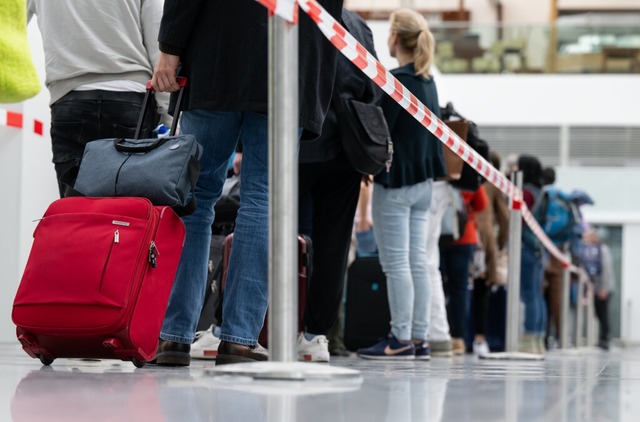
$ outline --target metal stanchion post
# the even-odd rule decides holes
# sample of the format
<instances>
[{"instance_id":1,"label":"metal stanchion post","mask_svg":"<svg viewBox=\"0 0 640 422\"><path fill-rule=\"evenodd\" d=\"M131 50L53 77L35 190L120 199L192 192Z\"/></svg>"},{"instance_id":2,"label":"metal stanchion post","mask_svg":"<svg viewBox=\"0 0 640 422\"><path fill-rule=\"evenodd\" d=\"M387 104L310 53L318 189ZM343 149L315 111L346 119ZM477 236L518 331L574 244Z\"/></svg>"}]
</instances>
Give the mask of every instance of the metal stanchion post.
<instances>
[{"instance_id":1,"label":"metal stanchion post","mask_svg":"<svg viewBox=\"0 0 640 422\"><path fill-rule=\"evenodd\" d=\"M587 346L591 347L596 345L596 328L597 326L596 321L594 301L594 296L595 294L592 283L588 285L587 294L586 317L587 342Z\"/></svg>"},{"instance_id":2,"label":"metal stanchion post","mask_svg":"<svg viewBox=\"0 0 640 422\"><path fill-rule=\"evenodd\" d=\"M576 302L576 313L575 336L575 347L578 348L582 347L583 340L584 320L584 309L585 311L584 302L584 285L583 281L579 279L578 284L578 290Z\"/></svg>"},{"instance_id":3,"label":"metal stanchion post","mask_svg":"<svg viewBox=\"0 0 640 422\"><path fill-rule=\"evenodd\" d=\"M520 312L520 282L521 260L522 219L520 206L515 206L516 202L511 198L510 202L508 264L508 290L506 322L506 352L511 353L516 352L518 347ZM512 180L521 192L522 186L522 172L519 171ZM522 202L522 197L517 199Z\"/></svg>"},{"instance_id":4,"label":"metal stanchion post","mask_svg":"<svg viewBox=\"0 0 640 422\"><path fill-rule=\"evenodd\" d=\"M559 344L560 349L568 349L569 345L569 330L570 296L570 269L564 267L562 275L562 291L561 302ZM565 254L568 253L568 244L564 249Z\"/></svg>"},{"instance_id":5,"label":"metal stanchion post","mask_svg":"<svg viewBox=\"0 0 640 422\"><path fill-rule=\"evenodd\" d=\"M519 333L520 325L520 287L522 232L522 217L521 206L523 199L522 197L510 198L508 262L507 307L506 314L505 353L492 353L480 356L480 358L487 359L507 359L540 360L544 358L542 355L518 352ZM522 193L522 172L518 171L512 178L512 182L518 187L518 191Z\"/></svg>"},{"instance_id":6,"label":"metal stanchion post","mask_svg":"<svg viewBox=\"0 0 640 422\"><path fill-rule=\"evenodd\" d=\"M352 369L332 367L325 365L297 362L296 338L297 332L297 282L298 162L297 158L298 126L298 26L276 15L269 18L269 255L269 296L270 300L269 321L269 353L270 361L222 366L209 371L215 375L232 375L249 376L255 379L302 380L311 379L332 381L330 388L341 388L336 379L361 382L360 373Z\"/></svg>"},{"instance_id":7,"label":"metal stanchion post","mask_svg":"<svg viewBox=\"0 0 640 422\"><path fill-rule=\"evenodd\" d=\"M269 233L269 296L270 300L269 323L269 348L270 360L284 362L297 362L296 344L297 324L297 268L298 184L297 169L298 115L298 26L275 16L271 21L269 33L270 54L269 59L269 81L271 89L269 99Z\"/></svg>"}]
</instances>

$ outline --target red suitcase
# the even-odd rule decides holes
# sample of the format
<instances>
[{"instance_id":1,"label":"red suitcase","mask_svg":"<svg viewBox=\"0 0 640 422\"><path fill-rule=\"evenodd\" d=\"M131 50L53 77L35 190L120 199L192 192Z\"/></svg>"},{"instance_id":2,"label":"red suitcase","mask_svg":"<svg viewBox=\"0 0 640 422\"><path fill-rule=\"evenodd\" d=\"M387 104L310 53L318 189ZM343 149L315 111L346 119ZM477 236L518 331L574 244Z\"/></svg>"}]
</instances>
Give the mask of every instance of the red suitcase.
<instances>
[{"instance_id":1,"label":"red suitcase","mask_svg":"<svg viewBox=\"0 0 640 422\"><path fill-rule=\"evenodd\" d=\"M132 362L139 368L155 356L159 335L185 238L185 229L181 220L169 207L152 205L146 198L95 198L73 197L57 200L50 205L34 232L34 241L24 273L13 304L12 318L17 327L17 335L26 353L48 366L56 358L114 358Z\"/></svg>"},{"instance_id":2,"label":"red suitcase","mask_svg":"<svg viewBox=\"0 0 640 422\"><path fill-rule=\"evenodd\" d=\"M313 255L312 244L310 237L298 234L298 331L302 331L303 320L306 301L306 296L307 288L312 269L312 259ZM229 234L225 240L223 255L223 263L221 287L222 292L224 295L224 287L226 282L227 270L233 238L233 234ZM263 346L268 347L268 312L267 314L258 341Z\"/></svg>"}]
</instances>

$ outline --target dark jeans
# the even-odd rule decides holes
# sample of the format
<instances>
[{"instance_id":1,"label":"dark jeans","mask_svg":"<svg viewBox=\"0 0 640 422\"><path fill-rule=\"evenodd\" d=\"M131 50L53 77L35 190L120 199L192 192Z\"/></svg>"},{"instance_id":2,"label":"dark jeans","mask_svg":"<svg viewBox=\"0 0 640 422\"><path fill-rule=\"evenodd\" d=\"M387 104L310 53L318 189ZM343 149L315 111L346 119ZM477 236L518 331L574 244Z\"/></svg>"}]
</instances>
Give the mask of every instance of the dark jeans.
<instances>
[{"instance_id":1,"label":"dark jeans","mask_svg":"<svg viewBox=\"0 0 640 422\"><path fill-rule=\"evenodd\" d=\"M487 311L489 287L487 285L487 280L482 278L474 278L473 303L473 313L474 335L485 335L485 330L487 318Z\"/></svg>"},{"instance_id":2,"label":"dark jeans","mask_svg":"<svg viewBox=\"0 0 640 422\"><path fill-rule=\"evenodd\" d=\"M137 124L140 115L144 97L144 93L101 91L72 91L54 103L51 107L51 132L53 160L58 180L61 197L67 196L67 186L61 182L62 176L77 165L82 159L85 145L92 140L121 137L126 138L133 138ZM155 112L149 111L146 116L141 137L150 137L156 119ZM67 181L72 185L75 180L73 176ZM155 101L153 100L150 110L155 110Z\"/></svg>"},{"instance_id":3,"label":"dark jeans","mask_svg":"<svg viewBox=\"0 0 640 422\"><path fill-rule=\"evenodd\" d=\"M441 271L448 284L447 289L449 298L448 303L448 315L451 337L456 338L465 338L466 328L468 324L469 300L469 266L475 249L475 245L456 245L449 244L440 246L441 267Z\"/></svg>"},{"instance_id":4,"label":"dark jeans","mask_svg":"<svg viewBox=\"0 0 640 422\"><path fill-rule=\"evenodd\" d=\"M313 267L308 289L304 323L305 330L310 333L327 335L335 323L342 298L348 254L351 241L354 217L359 195L361 175L351 167L343 153L333 160L317 163L304 163L299 165L299 232L311 236L313 247Z\"/></svg>"},{"instance_id":5,"label":"dark jeans","mask_svg":"<svg viewBox=\"0 0 640 422\"><path fill-rule=\"evenodd\" d=\"M609 316L608 305L610 300L611 294L609 294L605 299L601 299L594 295L594 304L596 315L599 321L599 338L600 342L608 342L609 338L609 333L610 329L609 322Z\"/></svg>"}]
</instances>

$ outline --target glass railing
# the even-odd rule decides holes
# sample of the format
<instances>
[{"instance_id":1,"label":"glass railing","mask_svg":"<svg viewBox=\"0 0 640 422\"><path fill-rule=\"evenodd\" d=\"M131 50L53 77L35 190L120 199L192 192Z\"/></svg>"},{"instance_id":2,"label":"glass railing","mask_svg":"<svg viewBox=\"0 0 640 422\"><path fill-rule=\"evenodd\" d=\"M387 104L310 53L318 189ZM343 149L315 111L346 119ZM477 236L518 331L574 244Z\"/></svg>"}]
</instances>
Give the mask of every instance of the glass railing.
<instances>
[{"instance_id":1,"label":"glass railing","mask_svg":"<svg viewBox=\"0 0 640 422\"><path fill-rule=\"evenodd\" d=\"M640 73L640 26L592 25L575 25L559 24L554 27L548 25L532 26L507 26L443 23L436 24L432 23L431 28L437 41L435 62L442 73L569 73L577 74L618 73Z\"/></svg>"}]
</instances>

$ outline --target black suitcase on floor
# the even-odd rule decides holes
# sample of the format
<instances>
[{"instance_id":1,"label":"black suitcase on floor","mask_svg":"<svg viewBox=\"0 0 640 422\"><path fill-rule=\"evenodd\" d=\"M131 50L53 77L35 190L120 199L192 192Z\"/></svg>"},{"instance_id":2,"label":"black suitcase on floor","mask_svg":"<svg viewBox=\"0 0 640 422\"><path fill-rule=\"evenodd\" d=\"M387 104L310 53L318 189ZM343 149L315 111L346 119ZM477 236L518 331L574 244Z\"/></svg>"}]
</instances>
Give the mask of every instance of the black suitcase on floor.
<instances>
[{"instance_id":1,"label":"black suitcase on floor","mask_svg":"<svg viewBox=\"0 0 640 422\"><path fill-rule=\"evenodd\" d=\"M220 286L222 274L223 254L224 242L227 235L212 235L208 265L206 290L202 309L197 327L197 331L202 331L207 330L212 324L220 325L220 319L218 314L218 305L220 301Z\"/></svg>"},{"instance_id":2,"label":"black suitcase on floor","mask_svg":"<svg viewBox=\"0 0 640 422\"><path fill-rule=\"evenodd\" d=\"M348 350L354 351L363 347L369 347L388 334L390 330L390 315L387 294L386 278L382 270L377 255L368 257L360 257L355 260L348 270L345 315L344 343Z\"/></svg>"},{"instance_id":3,"label":"black suitcase on floor","mask_svg":"<svg viewBox=\"0 0 640 422\"><path fill-rule=\"evenodd\" d=\"M298 327L297 332L303 331L303 321L309 280L313 270L313 245L310 237L303 234L298 234L297 238L298 242ZM222 300L224 300L224 290L226 282L227 270L232 246L233 234L229 234L224 241L222 274L221 281L221 290L223 294ZM262 329L259 335L258 341L261 346L268 347L268 311ZM221 302L218 307L221 308Z\"/></svg>"}]
</instances>

